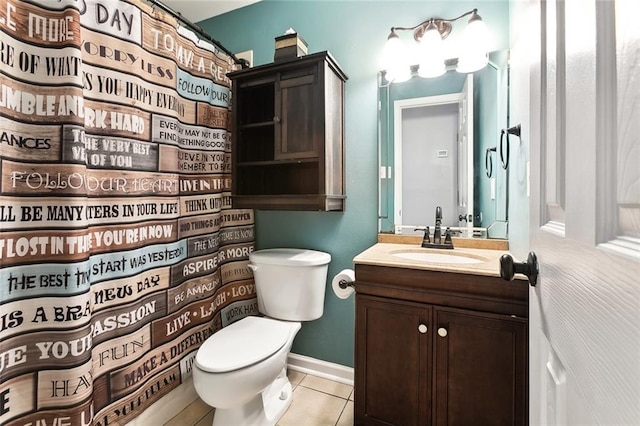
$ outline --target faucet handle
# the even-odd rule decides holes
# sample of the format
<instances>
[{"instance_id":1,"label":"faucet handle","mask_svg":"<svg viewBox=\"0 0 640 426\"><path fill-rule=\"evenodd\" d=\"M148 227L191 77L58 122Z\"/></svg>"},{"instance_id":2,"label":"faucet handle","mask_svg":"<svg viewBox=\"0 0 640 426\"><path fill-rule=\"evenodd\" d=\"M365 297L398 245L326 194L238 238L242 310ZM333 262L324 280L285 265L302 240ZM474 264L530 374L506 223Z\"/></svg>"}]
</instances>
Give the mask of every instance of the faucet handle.
<instances>
[{"instance_id":1,"label":"faucet handle","mask_svg":"<svg viewBox=\"0 0 640 426\"><path fill-rule=\"evenodd\" d=\"M423 241L423 243L429 243L430 241L430 230L429 226L426 226Z\"/></svg>"},{"instance_id":2,"label":"faucet handle","mask_svg":"<svg viewBox=\"0 0 640 426\"><path fill-rule=\"evenodd\" d=\"M424 247L428 244L430 243L430 231L429 226L426 226L426 228L418 228L414 229L415 231L422 230L424 231L424 235L422 243L422 247Z\"/></svg>"},{"instance_id":3,"label":"faucet handle","mask_svg":"<svg viewBox=\"0 0 640 426\"><path fill-rule=\"evenodd\" d=\"M445 233L445 239L444 244L451 244L452 246L452 240L450 227L447 227Z\"/></svg>"}]
</instances>

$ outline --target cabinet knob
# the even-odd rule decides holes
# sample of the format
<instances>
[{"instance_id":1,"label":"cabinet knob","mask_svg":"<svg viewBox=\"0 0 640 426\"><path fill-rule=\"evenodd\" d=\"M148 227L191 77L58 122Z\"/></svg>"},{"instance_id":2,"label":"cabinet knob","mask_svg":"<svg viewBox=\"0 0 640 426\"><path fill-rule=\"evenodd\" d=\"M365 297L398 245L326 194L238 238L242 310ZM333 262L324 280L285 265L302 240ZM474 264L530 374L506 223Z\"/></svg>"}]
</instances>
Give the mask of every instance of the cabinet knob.
<instances>
[{"instance_id":1,"label":"cabinet knob","mask_svg":"<svg viewBox=\"0 0 640 426\"><path fill-rule=\"evenodd\" d=\"M279 116L274 116L273 118L273 122L276 123L280 123L281 120Z\"/></svg>"},{"instance_id":2,"label":"cabinet knob","mask_svg":"<svg viewBox=\"0 0 640 426\"><path fill-rule=\"evenodd\" d=\"M446 329L447 328L442 327L438 329L438 335L441 337L446 337L448 333Z\"/></svg>"},{"instance_id":3,"label":"cabinet knob","mask_svg":"<svg viewBox=\"0 0 640 426\"><path fill-rule=\"evenodd\" d=\"M425 334L428 330L428 329L427 325L423 324L420 324L418 327L418 331L423 334Z\"/></svg>"}]
</instances>

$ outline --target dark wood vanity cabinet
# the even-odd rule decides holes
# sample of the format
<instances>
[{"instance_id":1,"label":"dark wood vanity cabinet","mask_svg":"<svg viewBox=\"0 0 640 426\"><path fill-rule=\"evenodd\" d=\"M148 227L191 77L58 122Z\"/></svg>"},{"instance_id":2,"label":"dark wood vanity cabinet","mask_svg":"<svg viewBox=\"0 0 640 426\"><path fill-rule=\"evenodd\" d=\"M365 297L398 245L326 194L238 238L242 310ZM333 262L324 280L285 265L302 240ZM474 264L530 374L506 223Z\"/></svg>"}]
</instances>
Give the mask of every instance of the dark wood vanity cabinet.
<instances>
[{"instance_id":1,"label":"dark wood vanity cabinet","mask_svg":"<svg viewBox=\"0 0 640 426\"><path fill-rule=\"evenodd\" d=\"M233 208L254 208L258 209L344 211L343 148L343 114L344 84L347 77L327 51L234 72L227 75L232 81L233 107L232 192Z\"/></svg>"},{"instance_id":2,"label":"dark wood vanity cabinet","mask_svg":"<svg viewBox=\"0 0 640 426\"><path fill-rule=\"evenodd\" d=\"M478 276L356 264L355 425L460 425L528 425L528 340L527 333L528 291L526 282L505 282L496 277Z\"/></svg>"},{"instance_id":3,"label":"dark wood vanity cabinet","mask_svg":"<svg viewBox=\"0 0 640 426\"><path fill-rule=\"evenodd\" d=\"M431 423L431 404L426 402L431 400L432 360L431 333L421 333L417 330L420 324L429 324L432 313L432 307L413 303L356 294L356 340L355 363L355 425L426 425Z\"/></svg>"}]
</instances>

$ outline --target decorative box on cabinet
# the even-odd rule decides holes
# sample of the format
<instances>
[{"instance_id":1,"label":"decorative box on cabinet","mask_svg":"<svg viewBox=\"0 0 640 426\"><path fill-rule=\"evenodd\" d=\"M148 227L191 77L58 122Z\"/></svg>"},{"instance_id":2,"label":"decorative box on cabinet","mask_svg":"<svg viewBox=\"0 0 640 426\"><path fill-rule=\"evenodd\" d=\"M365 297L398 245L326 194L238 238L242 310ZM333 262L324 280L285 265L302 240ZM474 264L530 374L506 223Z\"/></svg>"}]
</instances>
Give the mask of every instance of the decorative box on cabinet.
<instances>
[{"instance_id":1,"label":"decorative box on cabinet","mask_svg":"<svg viewBox=\"0 0 640 426\"><path fill-rule=\"evenodd\" d=\"M355 425L415 425L482 425L528 425L528 289L525 281L509 283L493 277L356 264Z\"/></svg>"},{"instance_id":2,"label":"decorative box on cabinet","mask_svg":"<svg viewBox=\"0 0 640 426\"><path fill-rule=\"evenodd\" d=\"M231 73L233 101L232 198L234 208L254 208L258 209L344 211L343 144L343 114L344 85L347 77L327 51L288 60L284 60Z\"/></svg>"}]
</instances>

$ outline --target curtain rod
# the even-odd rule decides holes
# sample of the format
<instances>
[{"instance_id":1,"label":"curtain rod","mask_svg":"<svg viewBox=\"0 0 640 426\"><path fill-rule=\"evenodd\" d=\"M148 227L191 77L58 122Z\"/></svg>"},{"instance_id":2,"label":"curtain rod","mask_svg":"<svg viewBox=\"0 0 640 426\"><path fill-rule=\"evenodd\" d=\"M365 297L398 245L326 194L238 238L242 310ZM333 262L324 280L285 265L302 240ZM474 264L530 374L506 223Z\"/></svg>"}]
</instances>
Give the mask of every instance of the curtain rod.
<instances>
[{"instance_id":1,"label":"curtain rod","mask_svg":"<svg viewBox=\"0 0 640 426\"><path fill-rule=\"evenodd\" d=\"M221 43L214 39L201 28L201 27L187 19L188 18L183 17L181 13L175 11L161 2L156 0L146 0L151 4L158 7L167 13L168 13L179 20L189 28L208 41L212 42L215 46L219 48L227 54L232 57L235 62L244 66L246 61L240 60L230 51L221 44Z\"/></svg>"}]
</instances>

